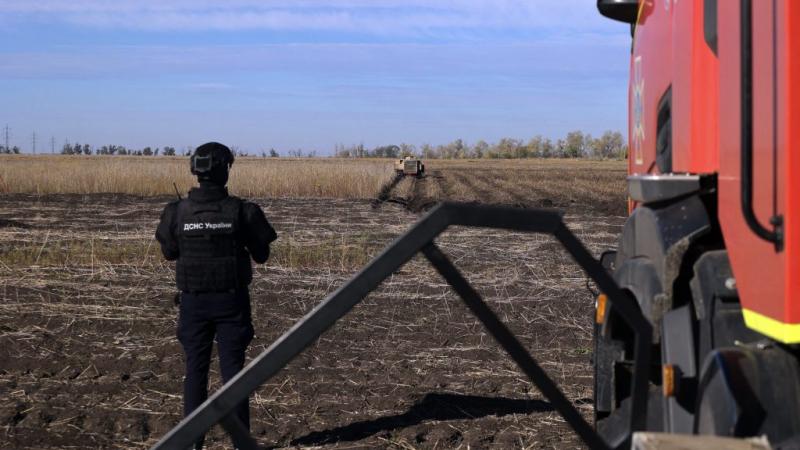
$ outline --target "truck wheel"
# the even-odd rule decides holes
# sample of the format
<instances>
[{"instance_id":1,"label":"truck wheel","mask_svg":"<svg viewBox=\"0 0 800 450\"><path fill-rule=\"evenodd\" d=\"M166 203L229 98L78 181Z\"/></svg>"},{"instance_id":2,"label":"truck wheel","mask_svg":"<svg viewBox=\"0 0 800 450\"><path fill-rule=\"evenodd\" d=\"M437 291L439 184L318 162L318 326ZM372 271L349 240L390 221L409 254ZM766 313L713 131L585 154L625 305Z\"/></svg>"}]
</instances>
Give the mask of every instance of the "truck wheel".
<instances>
[{"instance_id":1,"label":"truck wheel","mask_svg":"<svg viewBox=\"0 0 800 450\"><path fill-rule=\"evenodd\" d=\"M789 350L775 343L763 343L757 344L741 345L713 350L705 360L698 387L699 392L695 425L695 433L741 437L765 435L778 448L797 448L797 438L800 433L800 368L797 357Z\"/></svg>"},{"instance_id":2,"label":"truck wheel","mask_svg":"<svg viewBox=\"0 0 800 450\"><path fill-rule=\"evenodd\" d=\"M634 334L625 321L607 304L608 311L605 311L603 325L595 325L595 353L594 357L595 379L595 414L597 431L610 443L621 444L631 435L629 429L631 420L630 399L633 384ZM654 299L662 291L660 282L653 269L653 264L645 258L638 257L620 261L614 272L614 277L626 293L636 299L636 304L641 305L647 310L653 306ZM663 414L663 403L661 398L660 373L657 369L661 357L659 345L654 344L650 354L653 362L650 377L650 393L648 401L647 431L658 431L662 430Z\"/></svg>"}]
</instances>

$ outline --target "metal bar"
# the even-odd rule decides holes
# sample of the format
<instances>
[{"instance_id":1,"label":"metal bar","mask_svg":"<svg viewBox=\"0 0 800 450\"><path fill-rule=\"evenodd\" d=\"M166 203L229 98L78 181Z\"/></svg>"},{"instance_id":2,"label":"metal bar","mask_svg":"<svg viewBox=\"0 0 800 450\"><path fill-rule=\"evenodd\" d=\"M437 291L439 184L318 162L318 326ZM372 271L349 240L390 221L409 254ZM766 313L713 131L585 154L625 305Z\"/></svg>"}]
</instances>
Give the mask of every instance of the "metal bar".
<instances>
[{"instance_id":1,"label":"metal bar","mask_svg":"<svg viewBox=\"0 0 800 450\"><path fill-rule=\"evenodd\" d=\"M613 305L637 333L635 355L632 430L643 428L646 416L646 391L647 385L651 328L639 311L635 302L623 294L601 266L563 224L560 212L522 209L495 206L443 203L432 210L405 234L397 239L344 285L325 299L226 384L159 441L153 450L188 448L215 424L220 422L254 391L273 376L372 291L386 278L429 244L450 225L499 228L513 230L554 234L567 248L579 264L608 296ZM538 379L537 385L565 416L588 444L598 448L608 448L600 437L582 420L569 402L508 330L487 307L489 315L482 309L479 318L490 325L494 336L503 336L501 342L521 368ZM246 435L237 426L244 428L243 424L226 420L223 424L231 435L240 438ZM474 304L486 306L473 290L478 301ZM463 285L457 288L465 293Z\"/></svg>"},{"instance_id":2,"label":"metal bar","mask_svg":"<svg viewBox=\"0 0 800 450\"><path fill-rule=\"evenodd\" d=\"M593 449L609 449L605 442L583 418L554 382L538 364L514 335L500 320L447 257L434 243L423 248L423 253L440 274L453 288L472 312L482 323L489 332L576 432L586 445Z\"/></svg>"},{"instance_id":3,"label":"metal bar","mask_svg":"<svg viewBox=\"0 0 800 450\"><path fill-rule=\"evenodd\" d=\"M474 227L504 229L516 231L545 233L552 234L562 222L562 213L553 210L531 209L514 208L499 206L471 204L450 204L446 203L442 206L446 208L447 214L450 219L450 225L456 225Z\"/></svg>"},{"instance_id":4,"label":"metal bar","mask_svg":"<svg viewBox=\"0 0 800 450\"><path fill-rule=\"evenodd\" d=\"M231 437L237 449L244 450L259 450L260 448L257 443L252 437L249 431L234 413L232 413L223 417L221 421L222 426Z\"/></svg>"},{"instance_id":5,"label":"metal bar","mask_svg":"<svg viewBox=\"0 0 800 450\"><path fill-rule=\"evenodd\" d=\"M634 431L645 430L647 421L647 405L649 393L649 374L651 354L652 326L644 316L633 298L623 293L610 275L582 244L572 232L562 223L554 234L578 264L608 297L611 304L635 333L633 385L631 395L631 419L628 440ZM629 443L621 444L628 446Z\"/></svg>"}]
</instances>

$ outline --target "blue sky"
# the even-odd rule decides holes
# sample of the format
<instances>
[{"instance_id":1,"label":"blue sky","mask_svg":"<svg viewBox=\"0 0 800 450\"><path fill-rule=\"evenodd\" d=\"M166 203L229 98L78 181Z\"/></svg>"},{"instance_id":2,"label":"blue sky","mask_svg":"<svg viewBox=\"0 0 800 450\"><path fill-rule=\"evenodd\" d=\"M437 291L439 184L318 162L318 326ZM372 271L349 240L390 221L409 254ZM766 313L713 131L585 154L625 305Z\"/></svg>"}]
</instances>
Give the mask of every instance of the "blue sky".
<instances>
[{"instance_id":1,"label":"blue sky","mask_svg":"<svg viewBox=\"0 0 800 450\"><path fill-rule=\"evenodd\" d=\"M628 27L600 17L592 0L427 0L226 0L0 0L0 124L12 128L11 143L29 151L33 132L37 132L40 152L53 135L59 148L65 140L96 145L117 144L133 147L193 146L214 139L253 153L272 147L282 151L300 148L326 154L338 143L349 145L363 142L367 147L405 142L440 144L454 139L495 141L504 136L525 139L540 134L555 139L576 128L598 135L607 129L626 130L627 69L630 44Z\"/></svg>"}]
</instances>

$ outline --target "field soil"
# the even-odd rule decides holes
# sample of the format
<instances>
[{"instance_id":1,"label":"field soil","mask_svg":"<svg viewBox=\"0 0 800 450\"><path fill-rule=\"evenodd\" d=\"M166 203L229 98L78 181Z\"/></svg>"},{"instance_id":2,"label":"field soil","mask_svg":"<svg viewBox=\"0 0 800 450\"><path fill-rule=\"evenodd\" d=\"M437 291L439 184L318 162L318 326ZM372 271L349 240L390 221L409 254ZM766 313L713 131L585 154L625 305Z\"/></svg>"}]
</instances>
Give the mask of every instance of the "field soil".
<instances>
[{"instance_id":1,"label":"field soil","mask_svg":"<svg viewBox=\"0 0 800 450\"><path fill-rule=\"evenodd\" d=\"M183 354L175 336L176 318L172 266L161 260L153 234L162 206L172 198L106 194L3 194L0 203L0 448L149 448L181 419ZM438 448L580 448L578 438L420 255L396 273L251 397L252 431L262 445L277 448ZM426 177L393 179L366 199L256 198L280 235L269 263L257 267L251 288L255 334L248 357L256 356L441 199L560 209L567 224L594 254L615 246L625 216L624 165L572 166L479 167L464 165L430 165ZM543 235L455 227L436 241L590 422L592 414L591 347L593 296L586 278L554 240ZM230 448L225 434L217 426L207 438L208 448ZM218 366L212 364L212 390L219 387Z\"/></svg>"}]
</instances>

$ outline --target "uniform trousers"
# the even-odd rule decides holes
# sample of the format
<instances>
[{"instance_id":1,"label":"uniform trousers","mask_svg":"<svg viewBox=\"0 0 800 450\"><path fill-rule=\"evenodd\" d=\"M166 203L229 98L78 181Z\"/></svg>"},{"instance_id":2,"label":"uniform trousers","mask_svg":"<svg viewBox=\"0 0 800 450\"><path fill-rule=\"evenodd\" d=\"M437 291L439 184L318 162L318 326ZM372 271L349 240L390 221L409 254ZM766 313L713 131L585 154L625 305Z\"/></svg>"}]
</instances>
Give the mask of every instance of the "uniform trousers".
<instances>
[{"instance_id":1,"label":"uniform trousers","mask_svg":"<svg viewBox=\"0 0 800 450\"><path fill-rule=\"evenodd\" d=\"M184 349L186 366L184 382L184 415L187 416L205 401L208 395L208 378L213 343L216 339L219 359L219 366L223 382L230 380L243 368L246 350L254 335L251 317L250 299L248 291L245 287L234 292L181 293L180 310L177 336ZM249 429L249 403L246 399L235 410L236 415L245 427ZM196 448L202 448L202 440L197 443Z\"/></svg>"}]
</instances>

